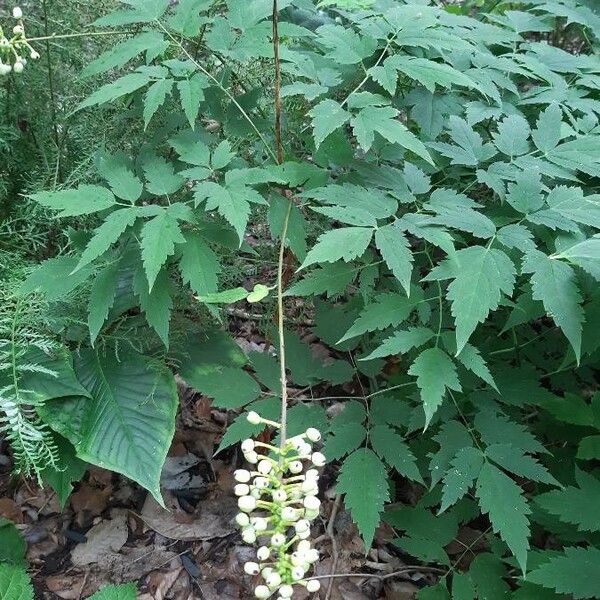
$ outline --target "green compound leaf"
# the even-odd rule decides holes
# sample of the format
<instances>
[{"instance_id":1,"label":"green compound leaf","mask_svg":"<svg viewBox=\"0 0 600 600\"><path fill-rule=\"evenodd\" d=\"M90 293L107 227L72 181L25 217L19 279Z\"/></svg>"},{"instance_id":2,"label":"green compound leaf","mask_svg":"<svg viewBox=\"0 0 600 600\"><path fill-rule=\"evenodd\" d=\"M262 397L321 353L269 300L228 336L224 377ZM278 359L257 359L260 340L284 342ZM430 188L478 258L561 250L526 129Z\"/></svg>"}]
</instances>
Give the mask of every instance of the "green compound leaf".
<instances>
[{"instance_id":1,"label":"green compound leaf","mask_svg":"<svg viewBox=\"0 0 600 600\"><path fill-rule=\"evenodd\" d=\"M319 236L317 243L308 253L299 270L316 263L332 263L341 259L348 262L361 256L367 248L372 238L374 230L370 228L360 227L346 227L329 231Z\"/></svg>"},{"instance_id":2,"label":"green compound leaf","mask_svg":"<svg viewBox=\"0 0 600 600\"><path fill-rule=\"evenodd\" d=\"M105 267L94 280L90 294L88 305L88 326L90 334L90 340L93 347L114 303L117 291L117 284L119 272L119 263L116 262Z\"/></svg>"},{"instance_id":3,"label":"green compound leaf","mask_svg":"<svg viewBox=\"0 0 600 600\"><path fill-rule=\"evenodd\" d=\"M388 338L374 351L366 357L359 360L370 360L395 355L405 354L414 348L422 346L436 335L431 329L423 327L410 327L404 331L398 331Z\"/></svg>"},{"instance_id":4,"label":"green compound leaf","mask_svg":"<svg viewBox=\"0 0 600 600\"><path fill-rule=\"evenodd\" d=\"M401 435L391 428L386 425L377 425L370 430L369 437L374 451L389 465L395 469L401 475L411 480L422 483L422 478L418 468L415 457Z\"/></svg>"},{"instance_id":5,"label":"green compound leaf","mask_svg":"<svg viewBox=\"0 0 600 600\"><path fill-rule=\"evenodd\" d=\"M349 121L351 116L340 104L333 100L328 99L322 101L313 108L309 113L312 118L313 134L316 147L318 148L321 144L329 135Z\"/></svg>"},{"instance_id":6,"label":"green compound leaf","mask_svg":"<svg viewBox=\"0 0 600 600\"><path fill-rule=\"evenodd\" d=\"M480 450L472 447L466 447L459 450L451 462L450 467L443 480L442 499L439 513L442 513L465 496L479 475L484 462L484 457Z\"/></svg>"},{"instance_id":7,"label":"green compound leaf","mask_svg":"<svg viewBox=\"0 0 600 600\"><path fill-rule=\"evenodd\" d=\"M144 108L143 113L145 130L147 129L150 122L157 111L165 102L167 97L171 92L175 81L171 79L163 79L155 82L149 87L144 97Z\"/></svg>"},{"instance_id":8,"label":"green compound leaf","mask_svg":"<svg viewBox=\"0 0 600 600\"><path fill-rule=\"evenodd\" d=\"M359 447L365 439L367 432L363 425L359 423L348 422L350 423L344 423L334 428L331 435L326 438L323 451L328 461L332 461L339 460Z\"/></svg>"},{"instance_id":9,"label":"green compound leaf","mask_svg":"<svg viewBox=\"0 0 600 600\"><path fill-rule=\"evenodd\" d=\"M554 260L538 250L533 250L525 256L523 264L523 273L530 274L533 291L533 299L542 301L547 312L561 329L571 344L579 363L581 355L581 342L584 313L582 306L582 297L576 282L575 272L570 266L558 260Z\"/></svg>"},{"instance_id":10,"label":"green compound leaf","mask_svg":"<svg viewBox=\"0 0 600 600\"><path fill-rule=\"evenodd\" d=\"M522 571L526 573L527 553L529 546L529 522L527 516L531 512L519 486L508 476L490 463L485 462L477 480L476 493L482 512L488 514L494 531L504 540L515 557Z\"/></svg>"},{"instance_id":11,"label":"green compound leaf","mask_svg":"<svg viewBox=\"0 0 600 600\"><path fill-rule=\"evenodd\" d=\"M195 233L184 233L185 243L182 247L182 254L179 265L183 282L190 285L191 289L200 296L216 292L218 284L218 274L220 270L220 266L216 255L201 236Z\"/></svg>"},{"instance_id":12,"label":"green compound leaf","mask_svg":"<svg viewBox=\"0 0 600 600\"><path fill-rule=\"evenodd\" d=\"M569 486L561 490L555 490L536 497L535 501L545 510L552 514L557 515L562 522L568 523L577 526L578 531L586 531L595 532L600 531L600 516L596 508L600 499L600 481L590 474L577 469L576 476L578 487Z\"/></svg>"},{"instance_id":13,"label":"green compound leaf","mask_svg":"<svg viewBox=\"0 0 600 600\"><path fill-rule=\"evenodd\" d=\"M363 448L357 450L347 457L342 465L336 486L338 493L345 495L344 501L352 516L353 520L357 525L367 549L371 546L384 504L390 499L386 468L383 463L371 449Z\"/></svg>"},{"instance_id":14,"label":"green compound leaf","mask_svg":"<svg viewBox=\"0 0 600 600\"><path fill-rule=\"evenodd\" d=\"M34 592L31 580L24 568L12 565L0 563L0 597L4 600L34 600Z\"/></svg>"},{"instance_id":15,"label":"green compound leaf","mask_svg":"<svg viewBox=\"0 0 600 600\"><path fill-rule=\"evenodd\" d=\"M78 377L92 398L72 397L48 402L40 408L44 420L73 444L80 459L122 474L132 479L151 492L158 502L162 503L159 481L162 467L175 430L175 415L179 403L175 382L171 373L141 355L132 353L117 357L112 353L105 356L90 350L82 350L74 363Z\"/></svg>"},{"instance_id":16,"label":"green compound leaf","mask_svg":"<svg viewBox=\"0 0 600 600\"><path fill-rule=\"evenodd\" d=\"M376 245L387 265L394 275L397 278L408 295L410 294L410 283L413 266L412 264L414 259L411 251L409 242L400 228L394 225L388 225L377 229L375 236Z\"/></svg>"},{"instance_id":17,"label":"green compound leaf","mask_svg":"<svg viewBox=\"0 0 600 600\"><path fill-rule=\"evenodd\" d=\"M553 556L546 562L528 574L529 581L554 590L559 593L564 593L577 600L582 599L600 598L600 550L594 547L583 548L579 547L566 548L563 554L557 556Z\"/></svg>"},{"instance_id":18,"label":"green compound leaf","mask_svg":"<svg viewBox=\"0 0 600 600\"><path fill-rule=\"evenodd\" d=\"M447 389L459 392L462 388L457 375L456 365L446 353L439 348L432 348L422 351L412 364L408 372L409 374L417 377L417 384L421 392L421 397L425 414L425 424L428 426L434 414L442 403Z\"/></svg>"},{"instance_id":19,"label":"green compound leaf","mask_svg":"<svg viewBox=\"0 0 600 600\"><path fill-rule=\"evenodd\" d=\"M80 185L78 188L53 192L41 192L27 196L42 206L55 210L61 211L56 216L60 218L92 214L112 207L117 203L111 191L104 187L92 185Z\"/></svg>"}]
</instances>

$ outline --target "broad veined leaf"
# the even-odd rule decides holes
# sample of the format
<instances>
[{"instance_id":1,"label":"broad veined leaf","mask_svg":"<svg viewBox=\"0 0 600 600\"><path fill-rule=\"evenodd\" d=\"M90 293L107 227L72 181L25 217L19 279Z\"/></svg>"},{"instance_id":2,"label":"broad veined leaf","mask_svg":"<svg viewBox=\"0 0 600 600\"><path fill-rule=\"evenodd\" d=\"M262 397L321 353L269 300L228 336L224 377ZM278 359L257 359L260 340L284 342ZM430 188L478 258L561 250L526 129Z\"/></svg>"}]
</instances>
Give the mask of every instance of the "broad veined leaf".
<instances>
[{"instance_id":1,"label":"broad veined leaf","mask_svg":"<svg viewBox=\"0 0 600 600\"><path fill-rule=\"evenodd\" d=\"M141 52L148 51L156 55L160 54L166 47L166 43L163 37L159 32L153 31L147 31L134 36L118 44L102 54L97 58L86 65L82 72L82 77L88 77L102 73L115 68L121 67L141 53Z\"/></svg>"},{"instance_id":2,"label":"broad veined leaf","mask_svg":"<svg viewBox=\"0 0 600 600\"><path fill-rule=\"evenodd\" d=\"M507 202L516 210L522 213L527 214L534 212L541 208L545 202L542 193L541 173L534 171L525 171L516 175L514 184L508 184L508 193L506 197Z\"/></svg>"},{"instance_id":3,"label":"broad veined leaf","mask_svg":"<svg viewBox=\"0 0 600 600\"><path fill-rule=\"evenodd\" d=\"M462 348L460 353L456 355L457 360L466 368L488 384L497 391L496 383L485 361L477 348L468 343Z\"/></svg>"},{"instance_id":4,"label":"broad veined leaf","mask_svg":"<svg viewBox=\"0 0 600 600\"><path fill-rule=\"evenodd\" d=\"M73 443L78 457L93 464L123 474L143 486L162 504L160 489L160 478L161 470L175 430L175 415L179 403L174 378L166 369L158 369L155 363L140 355L132 353L118 358L112 352L102 356L91 350L82 350L76 358L75 366L78 377L92 398L74 397L47 402L41 409L43 417L55 430Z\"/></svg>"},{"instance_id":5,"label":"broad veined leaf","mask_svg":"<svg viewBox=\"0 0 600 600\"><path fill-rule=\"evenodd\" d=\"M568 595L576 600L600 597L600 550L594 547L572 547L565 549L563 554L551 556L549 560L528 574L527 579L532 582Z\"/></svg>"},{"instance_id":6,"label":"broad veined leaf","mask_svg":"<svg viewBox=\"0 0 600 600\"><path fill-rule=\"evenodd\" d=\"M4 600L34 600L34 590L30 578L25 569L21 566L0 563L0 596Z\"/></svg>"},{"instance_id":7,"label":"broad veined leaf","mask_svg":"<svg viewBox=\"0 0 600 600\"><path fill-rule=\"evenodd\" d=\"M425 414L425 422L427 427L433 416L443 401L446 390L461 391L461 387L457 373L456 366L450 357L438 347L423 350L412 364L408 372L411 375L417 377L417 384L420 390Z\"/></svg>"},{"instance_id":8,"label":"broad veined leaf","mask_svg":"<svg viewBox=\"0 0 600 600\"><path fill-rule=\"evenodd\" d=\"M580 171L591 176L596 177L600 175L600 143L599 136L595 135L588 135L577 138L573 140L561 143L545 154L547 159L556 165L574 172Z\"/></svg>"},{"instance_id":9,"label":"broad veined leaf","mask_svg":"<svg viewBox=\"0 0 600 600\"><path fill-rule=\"evenodd\" d=\"M401 475L411 480L422 483L422 478L418 468L416 459L408 446L400 434L387 425L377 425L370 430L369 437L373 450L389 465L395 469Z\"/></svg>"},{"instance_id":10,"label":"broad veined leaf","mask_svg":"<svg viewBox=\"0 0 600 600\"><path fill-rule=\"evenodd\" d=\"M400 293L384 292L376 296L373 302L364 308L359 317L355 322L339 341L340 343L367 332L386 329L388 327L398 325L408 317L417 306L422 298L422 293L420 288L415 288L412 295L409 299Z\"/></svg>"},{"instance_id":11,"label":"broad veined leaf","mask_svg":"<svg viewBox=\"0 0 600 600\"><path fill-rule=\"evenodd\" d=\"M146 130L152 118L160 107L165 103L167 97L172 91L174 83L174 79L161 79L151 84L144 97L144 106L143 115L145 128Z\"/></svg>"},{"instance_id":12,"label":"broad veined leaf","mask_svg":"<svg viewBox=\"0 0 600 600\"><path fill-rule=\"evenodd\" d=\"M534 237L530 230L524 224L512 224L503 227L498 230L496 238L498 242L510 249L515 248L523 252L527 252L532 249L536 248Z\"/></svg>"},{"instance_id":13,"label":"broad veined leaf","mask_svg":"<svg viewBox=\"0 0 600 600\"><path fill-rule=\"evenodd\" d=\"M111 27L142 23L148 23L160 18L166 11L169 5L169 0L127 0L126 2L130 7L129 9L115 11L95 21L93 24L99 27L107 26Z\"/></svg>"},{"instance_id":14,"label":"broad veined leaf","mask_svg":"<svg viewBox=\"0 0 600 600\"><path fill-rule=\"evenodd\" d=\"M410 245L401 228L391 224L377 229L375 236L376 245L387 265L392 272L394 276L398 279L408 295L410 294L410 283L413 265L413 256L410 247Z\"/></svg>"},{"instance_id":15,"label":"broad veined leaf","mask_svg":"<svg viewBox=\"0 0 600 600\"><path fill-rule=\"evenodd\" d=\"M173 15L169 21L169 26L177 32L187 37L191 38L199 34L201 25L208 23L208 17L199 14L210 8L213 3L213 0L180 0Z\"/></svg>"},{"instance_id":16,"label":"broad veined leaf","mask_svg":"<svg viewBox=\"0 0 600 600\"><path fill-rule=\"evenodd\" d=\"M377 41L373 38L367 35L363 36L359 35L350 28L334 24L327 24L318 28L316 32L319 36L319 40L329 51L327 55L338 64L347 65L355 64L370 56L377 49Z\"/></svg>"},{"instance_id":17,"label":"broad veined leaf","mask_svg":"<svg viewBox=\"0 0 600 600\"><path fill-rule=\"evenodd\" d=\"M122 208L111 213L97 229L84 250L74 271L77 272L103 254L115 243L128 228L134 224L138 216L138 212L136 208Z\"/></svg>"},{"instance_id":18,"label":"broad veined leaf","mask_svg":"<svg viewBox=\"0 0 600 600\"><path fill-rule=\"evenodd\" d=\"M579 364L581 353L581 344L582 326L584 319L584 312L582 308L582 297L578 288L574 271L569 265L546 255L539 251L533 249L525 256L523 264L523 273L531 274L531 280L533 292L533 299L542 301L547 312L561 329L571 344Z\"/></svg>"},{"instance_id":19,"label":"broad veined leaf","mask_svg":"<svg viewBox=\"0 0 600 600\"><path fill-rule=\"evenodd\" d=\"M365 209L356 207L332 206L312 206L311 209L326 216L331 219L347 225L371 227L377 227L377 221L369 211Z\"/></svg>"},{"instance_id":20,"label":"broad veined leaf","mask_svg":"<svg viewBox=\"0 0 600 600\"><path fill-rule=\"evenodd\" d=\"M551 258L560 259L565 259L574 264L582 268L598 281L600 281L600 234L597 234L590 238L561 251L560 253L552 256Z\"/></svg>"},{"instance_id":21,"label":"broad veined leaf","mask_svg":"<svg viewBox=\"0 0 600 600\"><path fill-rule=\"evenodd\" d=\"M477 480L476 493L482 512L488 514L494 531L504 540L515 557L524 574L526 570L527 554L529 547L529 522L527 516L531 512L519 486L509 476L487 461L483 466Z\"/></svg>"},{"instance_id":22,"label":"broad veined leaf","mask_svg":"<svg viewBox=\"0 0 600 600\"><path fill-rule=\"evenodd\" d=\"M322 101L313 108L309 113L312 118L313 133L315 144L318 148L321 144L329 135L349 121L351 116L340 104L333 100L328 99Z\"/></svg>"},{"instance_id":23,"label":"broad veined leaf","mask_svg":"<svg viewBox=\"0 0 600 600\"><path fill-rule=\"evenodd\" d=\"M351 120L354 133L360 146L366 151L370 149L375 139L376 132L391 143L396 143L433 165L433 160L423 143L397 119L398 111L391 106L383 107L367 106L359 111Z\"/></svg>"},{"instance_id":24,"label":"broad veined leaf","mask_svg":"<svg viewBox=\"0 0 600 600\"><path fill-rule=\"evenodd\" d=\"M389 501L389 490L385 465L382 462L372 450L365 448L357 450L347 457L342 465L337 482L336 488L339 494L344 494L344 503L349 510L353 520L357 525L367 549L371 546L374 536L385 502Z\"/></svg>"},{"instance_id":25,"label":"broad veined leaf","mask_svg":"<svg viewBox=\"0 0 600 600\"><path fill-rule=\"evenodd\" d=\"M42 471L41 475L44 482L48 485L56 492L58 501L62 510L64 510L68 499L73 489L73 483L80 481L87 469L87 464L76 456L75 450L72 444L61 436L56 436L56 444L58 451L58 460L56 468L50 465Z\"/></svg>"},{"instance_id":26,"label":"broad veined leaf","mask_svg":"<svg viewBox=\"0 0 600 600\"><path fill-rule=\"evenodd\" d=\"M44 261L28 276L18 290L18 295L26 295L38 290L49 300L64 299L74 290L84 283L88 279L92 273L92 268L84 268L76 272L77 259L73 257L62 256Z\"/></svg>"},{"instance_id":27,"label":"broad veined leaf","mask_svg":"<svg viewBox=\"0 0 600 600\"><path fill-rule=\"evenodd\" d=\"M90 334L90 340L93 347L96 339L102 328L114 303L117 290L117 283L119 272L119 261L115 262L104 267L94 280L90 294L88 305L88 326Z\"/></svg>"},{"instance_id":28,"label":"broad veined leaf","mask_svg":"<svg viewBox=\"0 0 600 600\"><path fill-rule=\"evenodd\" d=\"M544 510L559 517L562 522L568 523L576 526L579 531L600 532L600 516L596 508L600 499L600 481L592 475L577 469L576 476L578 487L569 486L561 490L554 490L537 496L535 500Z\"/></svg>"},{"instance_id":29,"label":"broad veined leaf","mask_svg":"<svg viewBox=\"0 0 600 600\"><path fill-rule=\"evenodd\" d=\"M168 211L164 209L160 214L145 223L142 229L141 236L141 254L146 274L148 280L149 290L151 292L155 281L160 270L167 260L169 256L173 255L175 251L175 244L186 243L176 219Z\"/></svg>"},{"instance_id":30,"label":"broad veined leaf","mask_svg":"<svg viewBox=\"0 0 600 600\"><path fill-rule=\"evenodd\" d=\"M465 496L478 477L484 462L483 452L471 446L460 449L450 463L450 467L443 479L442 499L439 513L442 513Z\"/></svg>"},{"instance_id":31,"label":"broad veined leaf","mask_svg":"<svg viewBox=\"0 0 600 600\"><path fill-rule=\"evenodd\" d=\"M578 187L556 186L551 191L546 198L546 202L551 212L556 213L565 219L600 229L600 195L594 195L584 196L582 189Z\"/></svg>"},{"instance_id":32,"label":"broad veined leaf","mask_svg":"<svg viewBox=\"0 0 600 600\"><path fill-rule=\"evenodd\" d=\"M560 486L559 482L549 473L547 469L534 458L523 453L520 449L508 444L494 444L487 447L485 453L488 458L504 469L520 477L524 477L533 481L545 483L551 485Z\"/></svg>"},{"instance_id":33,"label":"broad veined leaf","mask_svg":"<svg viewBox=\"0 0 600 600\"><path fill-rule=\"evenodd\" d=\"M60 218L78 216L96 213L112 207L117 203L111 191L104 187L91 185L80 185L78 188L53 192L41 192L28 196L33 200L42 206L55 210L61 211L56 216Z\"/></svg>"},{"instance_id":34,"label":"broad veined leaf","mask_svg":"<svg viewBox=\"0 0 600 600\"><path fill-rule=\"evenodd\" d=\"M25 556L27 549L27 543L23 538L13 522L4 518L0 517L0 534L2 541L2 546L0 546L0 566L7 562L10 565L16 565L21 566L25 564ZM0 594L4 591L0 587Z\"/></svg>"},{"instance_id":35,"label":"broad veined leaf","mask_svg":"<svg viewBox=\"0 0 600 600\"><path fill-rule=\"evenodd\" d=\"M456 252L453 258L446 259L441 265L433 269L425 279L430 280L454 278L447 291L447 298L452 304L452 311L456 324L457 353L460 353L479 323L483 323L491 311L497 309L503 295L511 296L514 289L516 270L510 258L501 250L480 246L472 246Z\"/></svg>"},{"instance_id":36,"label":"broad veined leaf","mask_svg":"<svg viewBox=\"0 0 600 600\"><path fill-rule=\"evenodd\" d=\"M137 595L136 592L136 587L134 583L129 583L127 584L106 586L89 598L91 600L136 600Z\"/></svg>"},{"instance_id":37,"label":"broad veined leaf","mask_svg":"<svg viewBox=\"0 0 600 600\"><path fill-rule=\"evenodd\" d=\"M365 252L373 236L374 231L372 228L360 227L344 227L346 228L335 229L320 235L315 246L309 251L299 270L303 269L312 264L319 263L332 263L341 259L347 262L359 257Z\"/></svg>"},{"instance_id":38,"label":"broad veined leaf","mask_svg":"<svg viewBox=\"0 0 600 600\"><path fill-rule=\"evenodd\" d=\"M372 360L376 358L381 358L394 355L404 354L415 348L419 347L426 343L436 335L431 329L423 327L410 327L406 330L398 331L388 338L375 350L371 354L359 360Z\"/></svg>"},{"instance_id":39,"label":"broad veined leaf","mask_svg":"<svg viewBox=\"0 0 600 600\"><path fill-rule=\"evenodd\" d=\"M182 247L182 255L179 264L183 281L189 285L196 294L203 295L215 292L217 290L218 280L217 276L220 270L220 266L217 257L205 241L198 233L184 233L185 243Z\"/></svg>"},{"instance_id":40,"label":"broad veined leaf","mask_svg":"<svg viewBox=\"0 0 600 600\"><path fill-rule=\"evenodd\" d=\"M145 316L148 323L160 338L167 349L169 346L169 331L171 311L173 304L171 297L170 282L166 269L161 269L157 275L152 289L149 289L149 285L143 269L139 268L135 274L133 282L133 289L139 300L140 306Z\"/></svg>"}]
</instances>

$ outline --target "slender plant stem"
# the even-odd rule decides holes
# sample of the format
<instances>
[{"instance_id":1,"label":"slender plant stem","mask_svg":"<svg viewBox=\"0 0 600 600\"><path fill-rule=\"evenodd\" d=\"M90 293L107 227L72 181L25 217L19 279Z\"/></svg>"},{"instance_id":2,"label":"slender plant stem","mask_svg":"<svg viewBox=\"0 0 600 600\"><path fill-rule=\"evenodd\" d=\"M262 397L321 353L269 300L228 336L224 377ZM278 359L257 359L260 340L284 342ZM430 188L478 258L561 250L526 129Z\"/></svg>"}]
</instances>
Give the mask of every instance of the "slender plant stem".
<instances>
[{"instance_id":1,"label":"slender plant stem","mask_svg":"<svg viewBox=\"0 0 600 600\"><path fill-rule=\"evenodd\" d=\"M188 59L222 91L232 102L249 124L258 136L272 159L277 163L277 157L271 147L250 116L235 98L231 92L221 84L221 82L199 63L180 41L175 38L164 26L161 22L157 20L158 25L167 35L174 44L178 46Z\"/></svg>"},{"instance_id":2,"label":"slender plant stem","mask_svg":"<svg viewBox=\"0 0 600 600\"><path fill-rule=\"evenodd\" d=\"M284 324L285 318L283 300L283 276L286 241L292 207L292 200L290 196L285 216L280 238L279 254L277 276L277 301L278 323L279 351L281 394L281 412L280 447L283 448L287 440L287 410L288 398L285 345ZM283 151L281 125L282 117L281 88L281 70L279 48L279 29L278 0L273 0L272 29L272 35L275 73L274 90L275 120L275 152L277 165L283 163Z\"/></svg>"},{"instance_id":3,"label":"slender plant stem","mask_svg":"<svg viewBox=\"0 0 600 600\"><path fill-rule=\"evenodd\" d=\"M35 42L58 40L75 38L88 37L108 36L115 35L128 35L135 32L129 31L98 31L96 32L84 32L68 34L48 34L44 36L31 38L27 38L28 43Z\"/></svg>"},{"instance_id":4,"label":"slender plant stem","mask_svg":"<svg viewBox=\"0 0 600 600\"><path fill-rule=\"evenodd\" d=\"M57 150L58 154L60 152L60 142L58 130L56 107L56 102L54 86L54 77L49 40L50 38L49 34L48 21L47 0L42 0L42 8L44 20L44 31L46 35L46 52L47 68L49 92L51 101L50 106L54 139ZM57 154L57 162L61 157Z\"/></svg>"}]
</instances>

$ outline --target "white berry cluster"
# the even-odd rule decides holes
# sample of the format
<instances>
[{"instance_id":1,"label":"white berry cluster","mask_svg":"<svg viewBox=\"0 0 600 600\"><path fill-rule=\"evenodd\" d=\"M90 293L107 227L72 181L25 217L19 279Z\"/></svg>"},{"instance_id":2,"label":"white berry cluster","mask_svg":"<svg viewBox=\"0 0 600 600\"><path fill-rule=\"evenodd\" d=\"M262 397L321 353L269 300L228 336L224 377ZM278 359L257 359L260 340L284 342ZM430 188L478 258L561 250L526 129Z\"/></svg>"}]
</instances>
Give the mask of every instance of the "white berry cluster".
<instances>
[{"instance_id":1,"label":"white berry cluster","mask_svg":"<svg viewBox=\"0 0 600 600\"><path fill-rule=\"evenodd\" d=\"M14 7L12 14L13 18L17 21L12 30L12 35L8 38L0 25L0 76L5 76L12 72L18 74L22 73L28 60L23 56L26 52L31 59L35 60L40 57L39 53L31 46L26 37L23 19L23 13L21 7Z\"/></svg>"},{"instance_id":2,"label":"white berry cluster","mask_svg":"<svg viewBox=\"0 0 600 600\"><path fill-rule=\"evenodd\" d=\"M242 539L249 544L259 543L256 562L247 562L243 567L247 574L262 577L263 582L254 588L255 598L264 599L277 595L277 600L292 599L295 585L300 585L310 592L316 592L321 588L317 579L306 579L307 572L319 558L319 553L310 544L310 523L319 515L320 501L317 497L319 474L316 468L324 466L326 459L322 453L313 451L312 444L321 440L321 434L316 428L309 428L305 433L287 440L282 448L249 439L242 441L242 450L247 461L253 466L253 470L238 469L234 475L237 482L235 493L238 497L239 513L236 520L242 531ZM278 423L262 418L255 412L250 412L246 418L253 424L265 424L279 428Z\"/></svg>"}]
</instances>

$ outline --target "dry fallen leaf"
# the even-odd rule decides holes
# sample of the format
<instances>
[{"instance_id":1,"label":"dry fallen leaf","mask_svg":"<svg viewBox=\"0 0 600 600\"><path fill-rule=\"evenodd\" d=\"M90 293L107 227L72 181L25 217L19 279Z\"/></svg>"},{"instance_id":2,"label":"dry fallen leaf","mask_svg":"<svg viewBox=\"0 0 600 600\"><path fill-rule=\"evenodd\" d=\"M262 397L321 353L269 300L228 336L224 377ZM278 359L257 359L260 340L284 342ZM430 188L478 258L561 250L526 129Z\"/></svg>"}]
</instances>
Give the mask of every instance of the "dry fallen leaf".
<instances>
[{"instance_id":1,"label":"dry fallen leaf","mask_svg":"<svg viewBox=\"0 0 600 600\"><path fill-rule=\"evenodd\" d=\"M199 514L195 515L191 523L181 523L181 512L175 499L171 494L165 491L164 498L166 505L171 510L165 510L149 495L146 500L140 516L149 527L161 535L170 539L183 540L207 540L224 537L236 531L233 520L237 511L237 503L233 497L224 495L214 498L207 499L200 502L198 509Z\"/></svg>"},{"instance_id":2,"label":"dry fallen leaf","mask_svg":"<svg viewBox=\"0 0 600 600\"><path fill-rule=\"evenodd\" d=\"M115 511L112 519L101 522L88 531L86 542L78 545L73 549L71 557L73 564L77 566L92 564L111 562L127 541L128 533L126 511Z\"/></svg>"},{"instance_id":3,"label":"dry fallen leaf","mask_svg":"<svg viewBox=\"0 0 600 600\"><path fill-rule=\"evenodd\" d=\"M0 500L0 516L13 522L17 524L23 524L23 517L21 509L18 506L11 498L6 497L2 497Z\"/></svg>"}]
</instances>

